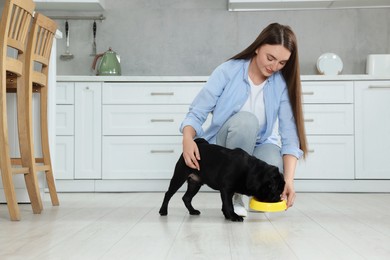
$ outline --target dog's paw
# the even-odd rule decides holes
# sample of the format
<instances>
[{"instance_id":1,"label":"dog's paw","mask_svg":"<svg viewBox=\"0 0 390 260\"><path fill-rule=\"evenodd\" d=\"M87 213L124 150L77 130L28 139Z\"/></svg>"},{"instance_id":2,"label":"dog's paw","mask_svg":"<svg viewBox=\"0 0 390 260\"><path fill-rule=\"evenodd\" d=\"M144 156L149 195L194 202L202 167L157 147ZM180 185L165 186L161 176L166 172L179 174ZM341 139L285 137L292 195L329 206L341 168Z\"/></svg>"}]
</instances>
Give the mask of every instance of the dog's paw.
<instances>
[{"instance_id":1,"label":"dog's paw","mask_svg":"<svg viewBox=\"0 0 390 260\"><path fill-rule=\"evenodd\" d=\"M195 209L188 212L190 213L188 214L193 215L199 215L202 213L198 210Z\"/></svg>"},{"instance_id":2,"label":"dog's paw","mask_svg":"<svg viewBox=\"0 0 390 260\"><path fill-rule=\"evenodd\" d=\"M160 209L159 214L162 216L166 216L168 214L167 209Z\"/></svg>"},{"instance_id":3,"label":"dog's paw","mask_svg":"<svg viewBox=\"0 0 390 260\"><path fill-rule=\"evenodd\" d=\"M232 214L232 216L230 218L231 221L236 222L243 222L244 220L244 218L236 214Z\"/></svg>"},{"instance_id":4,"label":"dog's paw","mask_svg":"<svg viewBox=\"0 0 390 260\"><path fill-rule=\"evenodd\" d=\"M230 220L234 222L243 222L244 220L244 218L240 216L235 213L230 213L230 214L222 210L226 220Z\"/></svg>"}]
</instances>

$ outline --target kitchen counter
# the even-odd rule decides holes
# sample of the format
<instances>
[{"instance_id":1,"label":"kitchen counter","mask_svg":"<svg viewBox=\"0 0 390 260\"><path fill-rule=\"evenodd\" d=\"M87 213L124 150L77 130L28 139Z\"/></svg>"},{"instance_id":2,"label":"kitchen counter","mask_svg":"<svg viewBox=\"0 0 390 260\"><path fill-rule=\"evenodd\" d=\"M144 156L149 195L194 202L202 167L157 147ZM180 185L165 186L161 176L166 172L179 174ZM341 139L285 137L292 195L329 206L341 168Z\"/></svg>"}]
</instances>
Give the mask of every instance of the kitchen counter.
<instances>
[{"instance_id":1,"label":"kitchen counter","mask_svg":"<svg viewBox=\"0 0 390 260\"><path fill-rule=\"evenodd\" d=\"M57 81L61 81L98 82L157 82L165 81L164 82L170 81L175 82L184 82L188 81L195 82L193 81L203 82L207 80L209 76L97 76L63 75L57 76ZM327 76L323 75L302 75L300 80L307 81L340 81L363 80L390 80L390 75L386 76L379 76L363 74L342 75Z\"/></svg>"},{"instance_id":2,"label":"kitchen counter","mask_svg":"<svg viewBox=\"0 0 390 260\"><path fill-rule=\"evenodd\" d=\"M168 81L175 82L204 82L209 78L205 76L80 76L76 76L68 75L66 76L57 76L57 81L70 81L87 82L85 81L92 82L130 82L128 81L135 82L170 82Z\"/></svg>"}]
</instances>

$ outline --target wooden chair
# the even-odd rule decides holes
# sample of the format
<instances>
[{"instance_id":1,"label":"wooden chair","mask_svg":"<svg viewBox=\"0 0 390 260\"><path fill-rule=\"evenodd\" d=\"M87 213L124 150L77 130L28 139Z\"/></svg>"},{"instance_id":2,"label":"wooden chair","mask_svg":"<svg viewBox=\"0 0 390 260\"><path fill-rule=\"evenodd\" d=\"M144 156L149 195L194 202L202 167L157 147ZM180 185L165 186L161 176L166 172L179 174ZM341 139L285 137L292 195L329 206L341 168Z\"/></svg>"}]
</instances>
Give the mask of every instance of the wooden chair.
<instances>
[{"instance_id":1,"label":"wooden chair","mask_svg":"<svg viewBox=\"0 0 390 260\"><path fill-rule=\"evenodd\" d=\"M21 158L12 158L12 164L26 166L34 168L34 172L45 172L46 180L49 189L52 205L57 206L59 202L56 190L51 161L49 145L48 124L48 116L47 112L48 104L48 73L51 50L54 36L57 29L57 24L52 20L40 13L35 13L33 23L29 37L26 54L25 73L25 84L22 86L11 84L7 84L7 92L17 92L18 114L18 129L20 150ZM42 158L36 158L34 155L32 101L33 93L40 93L40 130L42 153Z\"/></svg>"},{"instance_id":2,"label":"wooden chair","mask_svg":"<svg viewBox=\"0 0 390 260\"><path fill-rule=\"evenodd\" d=\"M8 141L7 110L6 101L6 82L14 79L7 79L7 75L12 74L18 88L22 88L25 84L25 78L26 52L26 44L35 6L32 0L6 0L4 7L0 25L0 82L1 86L0 97L0 161L2 181L8 208L11 220L20 220L20 212L17 202L13 180L13 174L19 173L24 174L26 184L32 207L34 213L41 213L42 206L37 179L34 168L29 165L17 168L11 168L11 162ZM8 52L15 51L16 57L8 56Z\"/></svg>"},{"instance_id":3,"label":"wooden chair","mask_svg":"<svg viewBox=\"0 0 390 260\"><path fill-rule=\"evenodd\" d=\"M50 194L51 200L53 206L58 206L59 202L56 190L51 160L49 144L48 123L48 74L50 57L53 41L57 28L56 22L40 13L36 13L34 17L32 29L30 33L30 38L28 42L26 62L26 69L25 86L18 94L18 104L21 104L18 110L18 120L19 137L31 139L33 135L32 126L32 93L40 93L40 130L42 153L42 158L35 158L36 166L36 170L45 172L46 180ZM22 144L19 150L26 149ZM27 165L23 163L23 155L22 158L22 165ZM27 133L26 129L30 130Z\"/></svg>"}]
</instances>

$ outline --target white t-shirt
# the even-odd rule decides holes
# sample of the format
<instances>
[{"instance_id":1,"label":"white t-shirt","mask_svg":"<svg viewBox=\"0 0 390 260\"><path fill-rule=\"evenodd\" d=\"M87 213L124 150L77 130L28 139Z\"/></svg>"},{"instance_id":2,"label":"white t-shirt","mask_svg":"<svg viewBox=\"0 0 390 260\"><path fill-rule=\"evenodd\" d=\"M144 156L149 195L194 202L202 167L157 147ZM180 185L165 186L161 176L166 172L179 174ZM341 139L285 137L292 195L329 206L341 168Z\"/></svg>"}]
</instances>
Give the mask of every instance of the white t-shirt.
<instances>
[{"instance_id":1,"label":"white t-shirt","mask_svg":"<svg viewBox=\"0 0 390 260\"><path fill-rule=\"evenodd\" d=\"M265 108L263 91L266 81L265 81L258 85L255 85L252 81L248 75L248 79L250 84L250 89L251 91L246 102L241 109L241 111L245 111L250 112L256 116L259 122L260 129L264 129L266 122Z\"/></svg>"}]
</instances>

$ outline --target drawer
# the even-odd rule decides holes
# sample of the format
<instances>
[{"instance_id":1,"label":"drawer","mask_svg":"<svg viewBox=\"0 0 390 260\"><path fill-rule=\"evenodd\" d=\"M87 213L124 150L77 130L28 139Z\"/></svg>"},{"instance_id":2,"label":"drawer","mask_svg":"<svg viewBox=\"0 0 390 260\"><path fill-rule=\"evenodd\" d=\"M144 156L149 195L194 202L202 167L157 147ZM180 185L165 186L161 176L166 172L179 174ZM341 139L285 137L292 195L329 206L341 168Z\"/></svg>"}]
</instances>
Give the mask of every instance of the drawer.
<instances>
[{"instance_id":1,"label":"drawer","mask_svg":"<svg viewBox=\"0 0 390 260\"><path fill-rule=\"evenodd\" d=\"M182 136L148 137L111 136L105 136L103 139L103 171L102 175L103 179L169 179L172 177L175 165L182 152Z\"/></svg>"},{"instance_id":2,"label":"drawer","mask_svg":"<svg viewBox=\"0 0 390 260\"><path fill-rule=\"evenodd\" d=\"M74 85L76 85L72 82L57 82L56 87L56 104L74 104Z\"/></svg>"},{"instance_id":3,"label":"drawer","mask_svg":"<svg viewBox=\"0 0 390 260\"><path fill-rule=\"evenodd\" d=\"M328 104L318 105L312 104L307 104L303 106L304 113L304 117L306 132L309 135L319 135L323 134L328 135L352 135L354 131L354 121L353 104Z\"/></svg>"},{"instance_id":4,"label":"drawer","mask_svg":"<svg viewBox=\"0 0 390 260\"><path fill-rule=\"evenodd\" d=\"M56 135L74 135L74 106L72 105L57 105L56 108Z\"/></svg>"},{"instance_id":5,"label":"drawer","mask_svg":"<svg viewBox=\"0 0 390 260\"><path fill-rule=\"evenodd\" d=\"M190 104L203 86L205 83L104 83L103 90L103 104Z\"/></svg>"},{"instance_id":6,"label":"drawer","mask_svg":"<svg viewBox=\"0 0 390 260\"><path fill-rule=\"evenodd\" d=\"M302 89L303 103L308 104L308 103L312 104L319 103L319 104L326 103L353 103L353 82L347 81L317 81L315 82L302 82Z\"/></svg>"},{"instance_id":7,"label":"drawer","mask_svg":"<svg viewBox=\"0 0 390 260\"><path fill-rule=\"evenodd\" d=\"M161 106L139 105L105 105L103 108L103 135L180 135L179 127L185 116L188 110L188 106L182 105L169 105Z\"/></svg>"},{"instance_id":8,"label":"drawer","mask_svg":"<svg viewBox=\"0 0 390 260\"><path fill-rule=\"evenodd\" d=\"M354 141L353 136L307 136L309 151L308 156L306 160L299 160L296 172L295 179L354 179Z\"/></svg>"},{"instance_id":9,"label":"drawer","mask_svg":"<svg viewBox=\"0 0 390 260\"><path fill-rule=\"evenodd\" d=\"M180 125L189 109L187 105L103 105L103 135L181 135L179 129ZM205 122L204 127L210 126L210 118Z\"/></svg>"}]
</instances>

